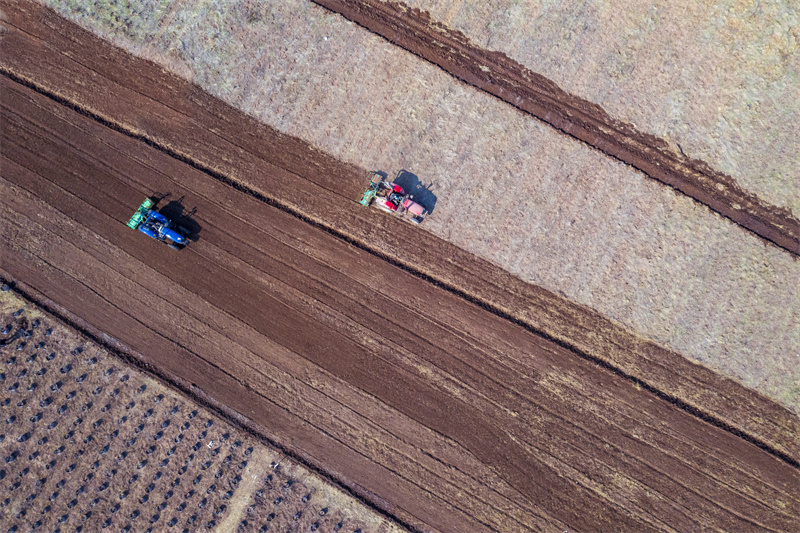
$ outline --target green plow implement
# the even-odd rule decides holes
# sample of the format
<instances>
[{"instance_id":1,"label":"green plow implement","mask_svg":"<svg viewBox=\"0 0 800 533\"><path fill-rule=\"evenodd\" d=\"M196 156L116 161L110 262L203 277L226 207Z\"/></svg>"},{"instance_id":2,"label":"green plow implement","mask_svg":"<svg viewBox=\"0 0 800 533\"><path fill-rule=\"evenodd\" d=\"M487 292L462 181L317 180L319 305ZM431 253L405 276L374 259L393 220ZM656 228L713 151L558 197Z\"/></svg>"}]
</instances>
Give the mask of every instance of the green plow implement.
<instances>
[{"instance_id":1,"label":"green plow implement","mask_svg":"<svg viewBox=\"0 0 800 533\"><path fill-rule=\"evenodd\" d=\"M133 229L137 229L140 224L145 217L149 209L153 206L153 202L149 199L145 199L143 203L139 207L130 219L127 224L127 226Z\"/></svg>"},{"instance_id":2,"label":"green plow implement","mask_svg":"<svg viewBox=\"0 0 800 533\"><path fill-rule=\"evenodd\" d=\"M376 197L380 182L382 181L382 177L376 172L370 172L368 175L369 180L369 184L367 189L364 193L360 202L361 205L368 206L372 201Z\"/></svg>"}]
</instances>

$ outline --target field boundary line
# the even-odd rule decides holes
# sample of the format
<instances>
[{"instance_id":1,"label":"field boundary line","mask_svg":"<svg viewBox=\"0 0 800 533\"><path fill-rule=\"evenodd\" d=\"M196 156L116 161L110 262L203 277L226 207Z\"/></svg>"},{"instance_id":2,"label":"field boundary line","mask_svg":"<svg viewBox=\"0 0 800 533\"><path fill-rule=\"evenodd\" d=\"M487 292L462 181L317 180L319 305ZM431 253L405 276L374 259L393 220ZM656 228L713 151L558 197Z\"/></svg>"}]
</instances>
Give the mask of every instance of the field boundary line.
<instances>
[{"instance_id":1,"label":"field boundary line","mask_svg":"<svg viewBox=\"0 0 800 533\"><path fill-rule=\"evenodd\" d=\"M796 469L800 470L800 461L755 436L740 429L712 414L656 387L595 355L590 354L563 340L559 339L502 309L495 303L471 294L447 281L426 273L336 228L309 216L297 208L270 197L248 185L225 175L186 155L181 154L157 141L129 129L48 90L31 81L16 75L4 66L0 66L0 74L54 101L125 135L138 140L262 202L266 203L324 231L334 237L375 256L423 280L449 292L501 318L509 321L569 351L575 355L626 380L695 417L719 428L752 444Z\"/></svg>"},{"instance_id":2,"label":"field boundary line","mask_svg":"<svg viewBox=\"0 0 800 533\"><path fill-rule=\"evenodd\" d=\"M426 61L466 84L497 98L524 113L542 121L564 134L585 144L631 167L689 197L737 225L798 258L800 254L800 222L789 209L778 207L743 189L734 178L714 169L705 162L675 153L664 140L613 118L598 105L567 93L550 80L534 72L500 52L486 50L474 45L461 33L431 19L430 14L397 2L377 0L311 0L316 4L336 14Z\"/></svg>"},{"instance_id":3,"label":"field boundary line","mask_svg":"<svg viewBox=\"0 0 800 533\"><path fill-rule=\"evenodd\" d=\"M16 295L32 304L109 352L113 357L173 389L269 447L279 451L365 506L408 531L421 533L425 530L408 523L398 516L378 506L365 495L360 493L353 487L337 479L333 474L311 459L291 448L286 447L267 434L262 427L245 416L235 411L180 377L147 362L140 353L93 326L23 281L17 280L0 266L0 283L8 284L10 288Z\"/></svg>"}]
</instances>

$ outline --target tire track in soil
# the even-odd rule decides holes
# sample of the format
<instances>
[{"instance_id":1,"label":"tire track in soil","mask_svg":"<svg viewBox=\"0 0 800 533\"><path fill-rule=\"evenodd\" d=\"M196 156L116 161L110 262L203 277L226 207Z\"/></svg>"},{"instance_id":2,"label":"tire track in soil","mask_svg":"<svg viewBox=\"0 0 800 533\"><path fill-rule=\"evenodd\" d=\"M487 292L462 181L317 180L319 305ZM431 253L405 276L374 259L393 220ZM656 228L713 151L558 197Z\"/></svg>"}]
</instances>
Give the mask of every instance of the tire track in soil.
<instances>
[{"instance_id":1,"label":"tire track in soil","mask_svg":"<svg viewBox=\"0 0 800 533\"><path fill-rule=\"evenodd\" d=\"M35 3L3 0L12 6L4 23L0 71L59 102L161 150L269 204L277 206L411 272L533 332L546 337L701 418L777 454L789 464L798 466L800 419L764 397L660 347L637 338L593 312L529 284L434 237L420 234L400 223L343 204L332 210L325 199L331 194L360 195L360 170L338 163L296 139L284 137L155 66L112 47ZM328 174L340 178L343 188L331 192ZM26 54L36 54L37 61L25 61ZM441 252L431 256L432 248Z\"/></svg>"},{"instance_id":2,"label":"tire track in soil","mask_svg":"<svg viewBox=\"0 0 800 533\"><path fill-rule=\"evenodd\" d=\"M243 515L245 516L246 508L254 498L257 487L268 472L268 453L266 449L258 449L253 455L243 473L237 496L229 505L229 510L227 515L223 521L218 525L218 531L227 533L234 532L237 524L241 522Z\"/></svg>"},{"instance_id":3,"label":"tire track in soil","mask_svg":"<svg viewBox=\"0 0 800 533\"><path fill-rule=\"evenodd\" d=\"M314 2L433 64L462 81L497 98L606 154L683 193L736 224L796 256L800 256L800 222L790 210L772 205L740 187L734 178L715 170L703 161L690 159L671 150L664 140L638 131L632 126L614 119L597 105L569 94L550 80L531 71L502 53L485 50L474 45L462 34L432 20L429 14L397 2L378 0L311 0Z\"/></svg>"},{"instance_id":4,"label":"tire track in soil","mask_svg":"<svg viewBox=\"0 0 800 533\"><path fill-rule=\"evenodd\" d=\"M797 466L796 461L791 457L757 439L686 403L654 387L634 376L629 375L617 368L588 354L575 352L578 355L626 379L633 381L636 385L645 389L665 400L677 405L682 409L699 418L724 429L776 455L790 464ZM444 285L440 282L418 271L381 254L342 234L325 226L320 226L327 232L373 254L391 262L395 265L422 278L432 282L467 300L472 302L497 315L508 319L529 329L527 325L499 310L491 304L478 300L471 295L449 285ZM257 193L230 180L200 165L193 164L194 167L206 173L214 175L217 179L281 209L286 209L279 204L273 202ZM192 161L149 141L150 145L188 164L192 164ZM539 335L543 335L550 340L554 341L574 352L573 348L558 341L537 330L530 330ZM319 227L319 225L290 209L286 211L304 220ZM69 102L60 102L64 105L71 106ZM101 118L93 117L94 119L104 123ZM124 135L129 133L121 131Z\"/></svg>"},{"instance_id":5,"label":"tire track in soil","mask_svg":"<svg viewBox=\"0 0 800 533\"><path fill-rule=\"evenodd\" d=\"M254 376L265 370L259 370L258 365L257 365L243 371L233 372L228 374L249 375L248 381L248 385L251 389L259 384L257 379L254 379ZM232 356L237 353L233 347L226 343L222 343L212 350L208 349L205 350L206 353L223 352L227 352ZM169 309L173 307L170 299L166 299L159 302L158 301L148 304L150 309ZM166 317L168 317L173 320L180 319L181 324L183 320L181 317L180 309L175 308L170 312L164 312ZM319 417L335 417L336 415L334 411L328 410L320 414L316 415L316 419L320 421ZM167 336L172 339L180 339L181 335L173 332ZM180 343L183 347L188 349L192 343L191 340L185 342L181 341ZM192 332L199 336L200 335L206 333L191 327ZM309 423L314 423L315 415L311 414L307 419ZM113 285L123 284L127 281L124 277ZM94 249L91 252L103 254L102 248ZM151 328L158 327L158 322L147 324ZM136 298L127 298L130 300L137 301L142 299L141 295ZM294 392L299 395L309 394L309 390L304 392ZM77 242L73 242L73 245L80 246L80 239L76 239ZM309 369L300 369L300 373L308 373ZM87 263L91 263L92 259L92 256L87 256ZM197 346L192 346L191 349L197 354ZM285 402L291 403L291 398L284 398ZM69 237L70 231L60 237ZM291 375L286 374L285 377L291 380ZM282 379L280 375L273 379ZM286 355L291 357L291 353L287 352ZM64 259L60 259L60 263L64 263ZM281 385L280 381L276 381L276 384ZM13 226L15 224L11 223L9 227ZM30 221L31 225L36 222ZM23 224L23 226L27 226L29 224ZM143 264L143 268L148 269ZM150 290L156 290L151 287ZM459 486L463 488L464 484ZM227 325L223 326L227 329ZM320 429L325 429L317 426Z\"/></svg>"},{"instance_id":6,"label":"tire track in soil","mask_svg":"<svg viewBox=\"0 0 800 533\"><path fill-rule=\"evenodd\" d=\"M7 139L11 142L12 138L16 139L22 139L18 142L26 142L23 135L15 135L13 131L11 133L11 138ZM123 218L127 218L125 214L124 216L121 212L116 215L116 217L120 223L119 226L122 227ZM102 204L109 203L107 198L97 199L100 205L96 205L96 207L102 207ZM86 195L91 196L93 192L87 189L83 191ZM57 172L57 169L53 168L49 172ZM124 208L119 211L125 211ZM71 179L76 179L75 177Z\"/></svg>"},{"instance_id":7,"label":"tire track in soil","mask_svg":"<svg viewBox=\"0 0 800 533\"><path fill-rule=\"evenodd\" d=\"M115 236L111 238L115 241L120 241L120 240L124 241L127 236L129 240L131 237L122 224L119 223L120 233L119 237ZM121 212L117 213L118 218L123 216ZM131 247L135 247L136 244L130 244ZM54 168L53 171L58 173L58 170ZM130 242L135 243L136 241L135 239ZM111 203L115 206L116 204ZM115 223L115 228L117 225ZM8 165L5 167L8 168ZM63 204L62 207L63 210Z\"/></svg>"}]
</instances>

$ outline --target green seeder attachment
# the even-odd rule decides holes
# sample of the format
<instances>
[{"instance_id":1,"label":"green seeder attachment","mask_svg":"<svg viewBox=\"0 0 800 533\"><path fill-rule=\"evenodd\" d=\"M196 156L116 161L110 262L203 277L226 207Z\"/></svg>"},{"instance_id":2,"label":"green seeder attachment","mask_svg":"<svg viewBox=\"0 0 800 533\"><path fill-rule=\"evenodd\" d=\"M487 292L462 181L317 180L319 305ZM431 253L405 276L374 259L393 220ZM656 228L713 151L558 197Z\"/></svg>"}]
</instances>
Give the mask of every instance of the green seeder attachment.
<instances>
[{"instance_id":1,"label":"green seeder attachment","mask_svg":"<svg viewBox=\"0 0 800 533\"><path fill-rule=\"evenodd\" d=\"M376 195L376 191L371 184L370 187L365 191L363 196L360 202L361 205L368 206L373 199L374 199Z\"/></svg>"},{"instance_id":2,"label":"green seeder attachment","mask_svg":"<svg viewBox=\"0 0 800 533\"><path fill-rule=\"evenodd\" d=\"M376 172L370 172L368 175L370 181L367 189L364 193L360 202L361 205L368 206L376 196L382 177Z\"/></svg>"},{"instance_id":3,"label":"green seeder attachment","mask_svg":"<svg viewBox=\"0 0 800 533\"><path fill-rule=\"evenodd\" d=\"M143 220L146 215L147 211L153 206L153 202L149 199L145 199L145 200L136 211L130 219L127 224L127 226L133 229L137 229Z\"/></svg>"}]
</instances>

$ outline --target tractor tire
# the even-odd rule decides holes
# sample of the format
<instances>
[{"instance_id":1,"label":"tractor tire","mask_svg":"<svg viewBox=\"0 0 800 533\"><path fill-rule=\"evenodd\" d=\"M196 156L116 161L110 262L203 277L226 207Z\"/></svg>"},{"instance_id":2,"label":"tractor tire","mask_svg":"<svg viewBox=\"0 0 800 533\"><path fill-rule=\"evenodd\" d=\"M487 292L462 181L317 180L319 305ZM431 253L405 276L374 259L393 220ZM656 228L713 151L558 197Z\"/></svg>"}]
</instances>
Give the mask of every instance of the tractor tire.
<instances>
[{"instance_id":1,"label":"tractor tire","mask_svg":"<svg viewBox=\"0 0 800 533\"><path fill-rule=\"evenodd\" d=\"M163 242L165 242L171 249L178 250L182 249L184 246L178 244L174 241L169 238L165 238Z\"/></svg>"}]
</instances>

